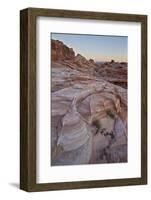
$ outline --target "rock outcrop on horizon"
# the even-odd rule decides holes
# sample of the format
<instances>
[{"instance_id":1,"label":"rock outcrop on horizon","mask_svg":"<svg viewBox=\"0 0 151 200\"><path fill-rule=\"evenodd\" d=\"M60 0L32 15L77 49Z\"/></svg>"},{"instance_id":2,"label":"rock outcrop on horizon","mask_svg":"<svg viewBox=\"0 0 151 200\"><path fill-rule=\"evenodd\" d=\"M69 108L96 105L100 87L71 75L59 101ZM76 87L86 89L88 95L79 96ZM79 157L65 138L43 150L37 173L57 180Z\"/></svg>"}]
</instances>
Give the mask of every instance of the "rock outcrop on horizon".
<instances>
[{"instance_id":1,"label":"rock outcrop on horizon","mask_svg":"<svg viewBox=\"0 0 151 200\"><path fill-rule=\"evenodd\" d=\"M118 63L114 61L113 62L100 64L95 63L93 59L88 60L80 54L76 55L75 54L73 49L68 47L59 41L52 40L51 43L51 120L51 166L62 165L88 164L105 163L112 163L127 162L127 90L126 88L127 84L121 85L125 82L117 82L120 80L127 81L127 63Z\"/></svg>"},{"instance_id":2,"label":"rock outcrop on horizon","mask_svg":"<svg viewBox=\"0 0 151 200\"><path fill-rule=\"evenodd\" d=\"M64 43L58 40L51 40L51 60L55 61L64 60L70 60L74 58L75 57L75 53L72 48L70 48L63 44Z\"/></svg>"}]
</instances>

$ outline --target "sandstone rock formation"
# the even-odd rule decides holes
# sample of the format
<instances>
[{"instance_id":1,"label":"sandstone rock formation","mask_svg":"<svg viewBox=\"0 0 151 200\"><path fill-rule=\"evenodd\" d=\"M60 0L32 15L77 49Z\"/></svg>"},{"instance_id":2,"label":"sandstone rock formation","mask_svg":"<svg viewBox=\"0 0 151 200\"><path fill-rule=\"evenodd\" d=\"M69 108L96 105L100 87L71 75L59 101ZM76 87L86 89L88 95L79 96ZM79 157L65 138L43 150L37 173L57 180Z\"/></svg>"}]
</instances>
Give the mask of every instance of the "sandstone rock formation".
<instances>
[{"instance_id":1,"label":"sandstone rock formation","mask_svg":"<svg viewBox=\"0 0 151 200\"><path fill-rule=\"evenodd\" d=\"M96 75L96 69L100 67L92 60L88 60L79 54L76 56L73 49L69 48L59 41L52 40L51 48L52 46L51 66L52 70L51 79L51 144L51 165L67 165L82 164L127 162L127 90L117 84L113 84L112 80L107 80L108 76L104 77L101 72ZM109 65L105 64L107 69L113 70L110 62ZM117 65L116 73L118 71L119 65L125 65L112 62L112 64ZM114 76L118 80L120 75L115 73Z\"/></svg>"},{"instance_id":2,"label":"sandstone rock formation","mask_svg":"<svg viewBox=\"0 0 151 200\"><path fill-rule=\"evenodd\" d=\"M62 60L69 60L74 58L75 56L75 54L72 48L70 48L63 44L64 43L58 40L51 40L51 59L55 61Z\"/></svg>"},{"instance_id":3,"label":"sandstone rock formation","mask_svg":"<svg viewBox=\"0 0 151 200\"><path fill-rule=\"evenodd\" d=\"M95 74L97 77L101 77L105 80L106 80L111 83L118 85L122 87L127 88L127 63L121 62L123 63L116 62L112 60L111 62L106 62L102 64L102 63L97 65L95 68Z\"/></svg>"}]
</instances>

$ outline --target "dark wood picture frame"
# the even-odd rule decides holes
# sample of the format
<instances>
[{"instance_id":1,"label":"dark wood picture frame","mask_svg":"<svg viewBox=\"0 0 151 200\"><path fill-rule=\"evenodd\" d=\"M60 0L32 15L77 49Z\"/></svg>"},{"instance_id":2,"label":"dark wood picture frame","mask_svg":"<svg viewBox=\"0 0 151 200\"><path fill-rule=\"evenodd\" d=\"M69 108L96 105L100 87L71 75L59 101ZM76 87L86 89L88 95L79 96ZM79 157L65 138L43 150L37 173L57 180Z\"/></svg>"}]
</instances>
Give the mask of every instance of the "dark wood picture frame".
<instances>
[{"instance_id":1,"label":"dark wood picture frame","mask_svg":"<svg viewBox=\"0 0 151 200\"><path fill-rule=\"evenodd\" d=\"M62 10L48 9L34 8L28 8L20 11L20 17L20 189L27 191L35 191L58 190L68 189L91 188L114 186L137 185L143 184L147 184L147 15L123 14L112 13L94 12L80 11ZM132 22L141 22L141 178L111 179L113 180L93 180L87 181L69 182L51 183L47 183L37 184L36 181L36 18L39 16L51 17L72 18L98 20L123 21Z\"/></svg>"}]
</instances>

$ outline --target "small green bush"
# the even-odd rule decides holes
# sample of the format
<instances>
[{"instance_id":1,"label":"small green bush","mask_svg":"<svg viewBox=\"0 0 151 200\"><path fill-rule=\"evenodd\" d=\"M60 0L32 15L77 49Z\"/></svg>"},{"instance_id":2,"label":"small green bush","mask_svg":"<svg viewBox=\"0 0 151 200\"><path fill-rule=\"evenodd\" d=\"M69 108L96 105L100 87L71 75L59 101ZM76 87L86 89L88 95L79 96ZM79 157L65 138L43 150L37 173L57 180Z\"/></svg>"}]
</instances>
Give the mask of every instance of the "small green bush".
<instances>
[{"instance_id":1,"label":"small green bush","mask_svg":"<svg viewBox=\"0 0 151 200\"><path fill-rule=\"evenodd\" d=\"M107 110L106 111L107 115L111 118L114 119L115 117L114 113L109 109Z\"/></svg>"},{"instance_id":2,"label":"small green bush","mask_svg":"<svg viewBox=\"0 0 151 200\"><path fill-rule=\"evenodd\" d=\"M101 128L101 124L99 120L97 119L93 121L92 120L92 125L96 127L97 128L96 135L98 133Z\"/></svg>"}]
</instances>

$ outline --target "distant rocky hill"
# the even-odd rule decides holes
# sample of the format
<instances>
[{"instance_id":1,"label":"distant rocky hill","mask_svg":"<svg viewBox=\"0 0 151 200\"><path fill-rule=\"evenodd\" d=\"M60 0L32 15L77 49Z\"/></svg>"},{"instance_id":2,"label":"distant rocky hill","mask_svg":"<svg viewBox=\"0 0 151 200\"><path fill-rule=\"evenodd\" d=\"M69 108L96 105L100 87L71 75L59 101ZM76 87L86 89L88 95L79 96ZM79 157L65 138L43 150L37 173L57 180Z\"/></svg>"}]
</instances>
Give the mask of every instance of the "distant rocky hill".
<instances>
[{"instance_id":1,"label":"distant rocky hill","mask_svg":"<svg viewBox=\"0 0 151 200\"><path fill-rule=\"evenodd\" d=\"M51 43L51 123L51 165L68 165L83 164L106 163L110 163L127 162L127 84L127 63L120 63L113 61L100 64L96 64L93 59L88 60L80 54L75 55L74 49L68 47L58 40L52 40Z\"/></svg>"},{"instance_id":2,"label":"distant rocky hill","mask_svg":"<svg viewBox=\"0 0 151 200\"><path fill-rule=\"evenodd\" d=\"M79 54L75 55L75 53L73 49L68 47L62 42L58 40L51 40L51 55L52 67L56 67L60 64L65 67L74 69L93 75L97 77L101 77L102 79L106 80L111 83L127 88L127 64L126 62L122 62L120 63L113 60L110 62L99 63L95 63L93 59L88 60L83 56Z\"/></svg>"},{"instance_id":3,"label":"distant rocky hill","mask_svg":"<svg viewBox=\"0 0 151 200\"><path fill-rule=\"evenodd\" d=\"M75 53L72 48L70 48L63 44L64 43L58 40L51 40L51 59L54 61L65 60L69 60L74 59L75 55Z\"/></svg>"}]
</instances>

